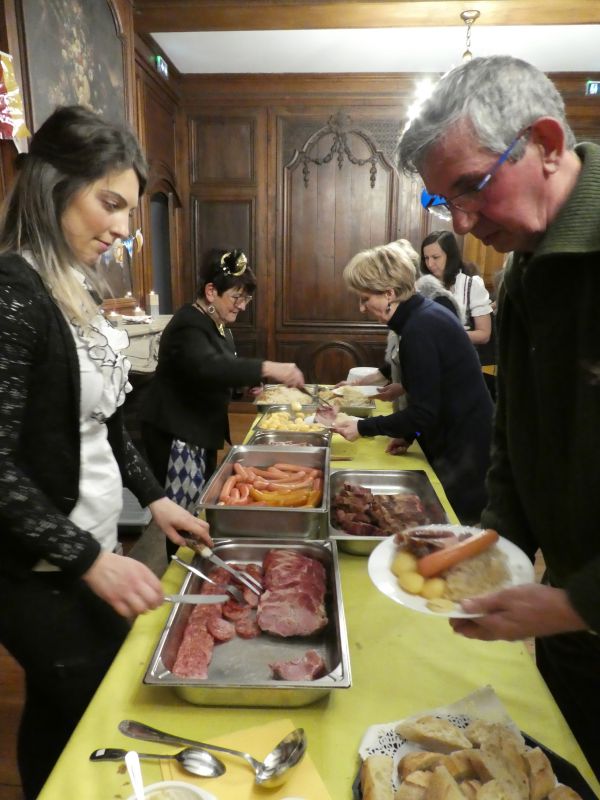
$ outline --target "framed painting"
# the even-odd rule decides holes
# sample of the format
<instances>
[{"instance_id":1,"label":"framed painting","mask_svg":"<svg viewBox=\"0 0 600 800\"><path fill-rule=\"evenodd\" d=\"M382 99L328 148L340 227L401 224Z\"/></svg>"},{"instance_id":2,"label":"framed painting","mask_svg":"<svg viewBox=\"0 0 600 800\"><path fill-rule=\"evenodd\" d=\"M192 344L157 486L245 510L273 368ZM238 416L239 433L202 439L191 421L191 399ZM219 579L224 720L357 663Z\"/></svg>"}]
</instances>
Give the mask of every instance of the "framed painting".
<instances>
[{"instance_id":1,"label":"framed painting","mask_svg":"<svg viewBox=\"0 0 600 800\"><path fill-rule=\"evenodd\" d=\"M33 130L37 128L58 105L82 104L100 113L109 121L122 122L125 118L124 66L124 40L118 29L116 16L109 0L21 0L22 23L27 79Z\"/></svg>"}]
</instances>

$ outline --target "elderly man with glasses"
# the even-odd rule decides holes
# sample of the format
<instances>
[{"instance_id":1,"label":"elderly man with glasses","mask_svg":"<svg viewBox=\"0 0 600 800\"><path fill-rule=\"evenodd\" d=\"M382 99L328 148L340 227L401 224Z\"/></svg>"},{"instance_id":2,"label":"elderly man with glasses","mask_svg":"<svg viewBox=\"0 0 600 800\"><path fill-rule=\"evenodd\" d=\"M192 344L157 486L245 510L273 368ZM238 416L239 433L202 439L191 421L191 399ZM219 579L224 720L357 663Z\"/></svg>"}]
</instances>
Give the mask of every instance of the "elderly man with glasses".
<instances>
[{"instance_id":1,"label":"elderly man with glasses","mask_svg":"<svg viewBox=\"0 0 600 800\"><path fill-rule=\"evenodd\" d=\"M578 145L566 119L563 101L552 81L531 65L505 55L475 59L454 69L443 78L402 137L399 162L406 171L420 173L426 187L421 200L430 211L446 210L457 234L471 233L500 252L516 251L505 275L499 301L499 347L498 400L491 468L488 474L489 501L480 521L516 543L532 557L540 548L548 570L543 583L514 587L463 603L466 609L484 616L454 622L455 630L471 638L516 640L535 635L537 664L599 779L600 753L597 730L600 717L600 575L600 227L600 146L588 143Z\"/></svg>"}]
</instances>

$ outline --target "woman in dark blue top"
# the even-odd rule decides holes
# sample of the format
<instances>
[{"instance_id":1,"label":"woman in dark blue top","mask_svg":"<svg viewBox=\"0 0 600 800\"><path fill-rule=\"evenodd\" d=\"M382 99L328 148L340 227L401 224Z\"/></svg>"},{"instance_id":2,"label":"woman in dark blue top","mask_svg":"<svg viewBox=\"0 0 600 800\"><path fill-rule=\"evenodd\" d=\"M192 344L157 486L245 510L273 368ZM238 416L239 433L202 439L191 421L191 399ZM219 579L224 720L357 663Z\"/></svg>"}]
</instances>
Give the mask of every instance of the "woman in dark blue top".
<instances>
[{"instance_id":1,"label":"woman in dark blue top","mask_svg":"<svg viewBox=\"0 0 600 800\"><path fill-rule=\"evenodd\" d=\"M461 522L477 522L486 500L484 481L489 462L493 405L483 379L478 357L465 331L456 316L438 304L419 295L415 290L416 270L407 250L395 242L358 253L344 269L344 280L348 288L359 296L360 310L384 323L400 337L400 365L408 400L406 408L390 415L337 423L334 429L350 441L362 436L384 435L395 439L388 448L388 452L405 452L410 443L416 438L442 484L450 502Z\"/></svg>"}]
</instances>

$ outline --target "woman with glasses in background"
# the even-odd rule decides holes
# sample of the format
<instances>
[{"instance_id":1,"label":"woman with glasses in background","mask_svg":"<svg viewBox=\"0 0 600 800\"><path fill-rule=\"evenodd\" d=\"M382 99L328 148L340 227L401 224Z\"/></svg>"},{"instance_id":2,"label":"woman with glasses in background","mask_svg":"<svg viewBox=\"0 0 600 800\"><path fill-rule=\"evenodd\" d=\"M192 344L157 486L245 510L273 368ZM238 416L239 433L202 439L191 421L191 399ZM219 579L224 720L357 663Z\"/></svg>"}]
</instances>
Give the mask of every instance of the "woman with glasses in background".
<instances>
[{"instance_id":1,"label":"woman with glasses in background","mask_svg":"<svg viewBox=\"0 0 600 800\"><path fill-rule=\"evenodd\" d=\"M238 358L229 325L235 322L239 313L250 304L257 283L244 252L238 249L229 252L217 251L211 254L195 301L180 308L169 322L161 337L157 369L141 408L141 431L149 462L156 477L172 499L186 509L194 510L203 485L215 470L218 451L229 438L228 405L234 389L257 385L266 380L294 387L304 386L304 376L295 364L269 361L256 358Z\"/></svg>"}]
</instances>

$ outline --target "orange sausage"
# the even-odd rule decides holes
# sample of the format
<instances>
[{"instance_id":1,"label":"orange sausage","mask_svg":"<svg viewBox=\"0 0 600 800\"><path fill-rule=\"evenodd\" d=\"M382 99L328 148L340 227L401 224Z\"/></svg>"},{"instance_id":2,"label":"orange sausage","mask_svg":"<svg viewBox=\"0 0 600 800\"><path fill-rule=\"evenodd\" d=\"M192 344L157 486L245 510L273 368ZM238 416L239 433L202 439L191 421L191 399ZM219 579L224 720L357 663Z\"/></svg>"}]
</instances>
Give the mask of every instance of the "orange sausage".
<instances>
[{"instance_id":1,"label":"orange sausage","mask_svg":"<svg viewBox=\"0 0 600 800\"><path fill-rule=\"evenodd\" d=\"M296 473L288 473L282 472L278 476L274 471L272 480L280 484L292 483L296 483L303 480L307 479L312 480L312 476L307 477L307 473L304 471L300 471Z\"/></svg>"},{"instance_id":2,"label":"orange sausage","mask_svg":"<svg viewBox=\"0 0 600 800\"><path fill-rule=\"evenodd\" d=\"M249 498L250 488L249 484L245 483L240 483L237 488L239 489L240 499L241 501L245 501Z\"/></svg>"},{"instance_id":3,"label":"orange sausage","mask_svg":"<svg viewBox=\"0 0 600 800\"><path fill-rule=\"evenodd\" d=\"M247 481L247 472L240 462L234 462L233 469L235 473L243 479Z\"/></svg>"},{"instance_id":4,"label":"orange sausage","mask_svg":"<svg viewBox=\"0 0 600 800\"><path fill-rule=\"evenodd\" d=\"M284 482L274 481L268 483L268 489L272 491L292 491L307 488L313 488L313 479L310 477L293 483L288 481Z\"/></svg>"},{"instance_id":5,"label":"orange sausage","mask_svg":"<svg viewBox=\"0 0 600 800\"><path fill-rule=\"evenodd\" d=\"M236 501L240 499L240 492L238 488L234 487L231 491L229 495L231 501Z\"/></svg>"},{"instance_id":6,"label":"orange sausage","mask_svg":"<svg viewBox=\"0 0 600 800\"><path fill-rule=\"evenodd\" d=\"M425 556L417 561L417 571L425 578L432 577L444 572L462 561L477 555L490 547L497 542L499 535L495 530L486 529L464 540L453 546L448 547Z\"/></svg>"},{"instance_id":7,"label":"orange sausage","mask_svg":"<svg viewBox=\"0 0 600 800\"><path fill-rule=\"evenodd\" d=\"M226 501L239 478L239 475L231 475L224 483L222 489L219 496L219 501Z\"/></svg>"},{"instance_id":8,"label":"orange sausage","mask_svg":"<svg viewBox=\"0 0 600 800\"><path fill-rule=\"evenodd\" d=\"M273 467L278 470L285 472L296 472L300 471L304 469L301 465L288 464L283 462L274 463Z\"/></svg>"}]
</instances>

